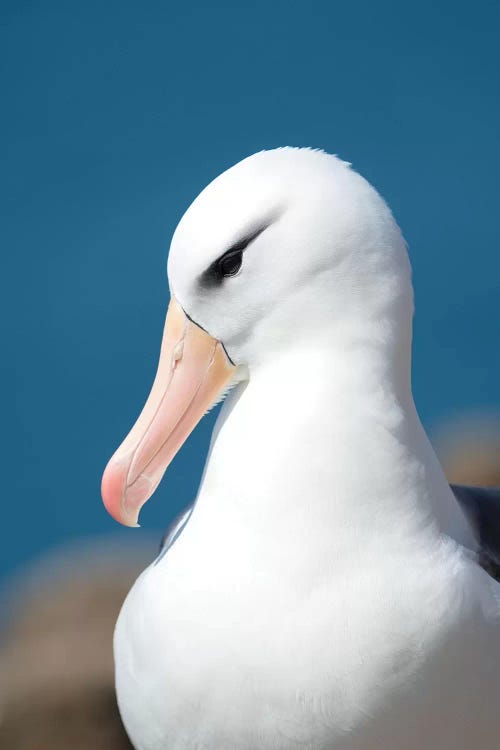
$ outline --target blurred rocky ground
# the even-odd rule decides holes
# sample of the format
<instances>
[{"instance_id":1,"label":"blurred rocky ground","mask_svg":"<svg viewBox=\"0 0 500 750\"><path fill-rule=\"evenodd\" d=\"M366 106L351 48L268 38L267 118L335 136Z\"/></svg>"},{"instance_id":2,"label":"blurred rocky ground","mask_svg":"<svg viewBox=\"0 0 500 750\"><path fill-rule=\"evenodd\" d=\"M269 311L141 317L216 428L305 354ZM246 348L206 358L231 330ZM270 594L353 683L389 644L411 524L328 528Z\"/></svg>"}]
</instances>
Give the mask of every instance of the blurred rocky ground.
<instances>
[{"instance_id":1,"label":"blurred rocky ground","mask_svg":"<svg viewBox=\"0 0 500 750\"><path fill-rule=\"evenodd\" d=\"M2 646L0 652L0 749L5 750L132 750L122 726L115 699L113 681L112 634L121 605L133 582L155 554L154 546L148 544L133 552L101 540L65 550L36 566L36 570L25 574L12 581L5 598L9 603L10 617L2 628Z\"/></svg>"},{"instance_id":2,"label":"blurred rocky ground","mask_svg":"<svg viewBox=\"0 0 500 750\"><path fill-rule=\"evenodd\" d=\"M487 418L481 415L472 415L459 418L441 426L436 432L433 441L442 465L448 478L452 483L476 486L483 486L500 487L500 418Z\"/></svg>"},{"instance_id":3,"label":"blurred rocky ground","mask_svg":"<svg viewBox=\"0 0 500 750\"><path fill-rule=\"evenodd\" d=\"M9 600L10 622L3 628L0 655L1 696L0 747L4 750L130 750L131 746L122 727L115 700L113 684L112 633L121 604L136 577L155 555L156 539L137 549L137 538L131 543L127 538L128 544L120 546L105 540L91 542L67 549L34 567L36 571L20 576L11 583ZM448 478L457 483L483 485L500 485L500 424L470 419L447 425L436 434L434 442Z\"/></svg>"}]
</instances>

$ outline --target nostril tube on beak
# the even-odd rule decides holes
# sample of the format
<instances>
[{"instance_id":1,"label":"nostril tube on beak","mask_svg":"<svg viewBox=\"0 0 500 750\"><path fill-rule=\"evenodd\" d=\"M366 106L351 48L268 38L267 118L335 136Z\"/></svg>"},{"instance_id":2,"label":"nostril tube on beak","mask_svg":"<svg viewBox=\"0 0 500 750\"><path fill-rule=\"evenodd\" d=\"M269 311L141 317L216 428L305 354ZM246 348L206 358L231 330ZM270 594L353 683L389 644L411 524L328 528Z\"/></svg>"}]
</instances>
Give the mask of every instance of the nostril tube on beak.
<instances>
[{"instance_id":1,"label":"nostril tube on beak","mask_svg":"<svg viewBox=\"0 0 500 750\"><path fill-rule=\"evenodd\" d=\"M176 345L173 350L172 354L171 367L172 371L174 369L178 361L182 358L184 350L184 336Z\"/></svg>"}]
</instances>

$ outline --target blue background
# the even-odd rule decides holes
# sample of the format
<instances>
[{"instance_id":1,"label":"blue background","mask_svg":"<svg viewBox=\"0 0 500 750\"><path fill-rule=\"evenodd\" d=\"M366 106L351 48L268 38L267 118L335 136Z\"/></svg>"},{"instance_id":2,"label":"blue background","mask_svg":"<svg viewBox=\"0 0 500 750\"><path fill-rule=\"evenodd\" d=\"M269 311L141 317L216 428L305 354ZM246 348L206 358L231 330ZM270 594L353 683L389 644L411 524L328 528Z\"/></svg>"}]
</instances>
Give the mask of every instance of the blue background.
<instances>
[{"instance_id":1,"label":"blue background","mask_svg":"<svg viewBox=\"0 0 500 750\"><path fill-rule=\"evenodd\" d=\"M416 400L427 428L468 409L498 410L500 406L500 348L498 344L500 252L499 230L500 120L500 5L496 2L217 2L17 2L1 3L1 231L2 455L0 573L4 573L59 543L78 536L109 532L116 527L100 505L99 486L102 469L141 409L154 375L167 300L166 259L170 237L183 211L204 185L220 172L253 151L279 145L310 145L338 153L375 184L391 205L410 244L417 298L414 380ZM195 495L214 415L209 416L190 439L140 518L145 528L160 528ZM126 532L132 545L140 532Z\"/></svg>"}]
</instances>

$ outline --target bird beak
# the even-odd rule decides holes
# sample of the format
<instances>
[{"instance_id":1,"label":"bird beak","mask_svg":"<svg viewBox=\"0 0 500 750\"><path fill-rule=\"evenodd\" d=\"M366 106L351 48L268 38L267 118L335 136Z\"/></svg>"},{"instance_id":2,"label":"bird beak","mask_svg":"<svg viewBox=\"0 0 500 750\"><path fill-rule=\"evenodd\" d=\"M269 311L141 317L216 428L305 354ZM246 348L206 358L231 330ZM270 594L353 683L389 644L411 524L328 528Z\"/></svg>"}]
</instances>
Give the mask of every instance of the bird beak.
<instances>
[{"instance_id":1,"label":"bird beak","mask_svg":"<svg viewBox=\"0 0 500 750\"><path fill-rule=\"evenodd\" d=\"M168 465L201 418L231 381L236 369L229 359L222 344L189 319L176 299L172 296L166 319L157 374L148 399L137 421L124 441L110 460L103 475L101 488L104 505L114 519L127 526L136 526L140 509L156 489Z\"/></svg>"}]
</instances>

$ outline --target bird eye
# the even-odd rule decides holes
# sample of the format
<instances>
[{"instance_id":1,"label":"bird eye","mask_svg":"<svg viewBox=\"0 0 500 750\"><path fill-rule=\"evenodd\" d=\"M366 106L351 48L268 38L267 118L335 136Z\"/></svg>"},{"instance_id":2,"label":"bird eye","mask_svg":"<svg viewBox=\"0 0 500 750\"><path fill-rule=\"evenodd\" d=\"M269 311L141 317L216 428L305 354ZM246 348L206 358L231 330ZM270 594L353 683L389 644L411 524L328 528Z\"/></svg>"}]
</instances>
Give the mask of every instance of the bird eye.
<instances>
[{"instance_id":1,"label":"bird eye","mask_svg":"<svg viewBox=\"0 0 500 750\"><path fill-rule=\"evenodd\" d=\"M231 277L236 275L242 266L242 261L243 251L240 249L233 249L224 254L218 261L218 269L221 276L226 277Z\"/></svg>"},{"instance_id":2,"label":"bird eye","mask_svg":"<svg viewBox=\"0 0 500 750\"><path fill-rule=\"evenodd\" d=\"M257 228L234 244L222 255L209 266L199 277L199 282L203 288L210 288L220 286L223 282L225 278L232 277L238 274L242 266L243 254L248 247L270 224L266 224Z\"/></svg>"}]
</instances>

